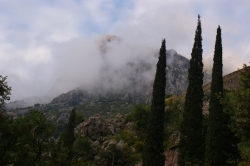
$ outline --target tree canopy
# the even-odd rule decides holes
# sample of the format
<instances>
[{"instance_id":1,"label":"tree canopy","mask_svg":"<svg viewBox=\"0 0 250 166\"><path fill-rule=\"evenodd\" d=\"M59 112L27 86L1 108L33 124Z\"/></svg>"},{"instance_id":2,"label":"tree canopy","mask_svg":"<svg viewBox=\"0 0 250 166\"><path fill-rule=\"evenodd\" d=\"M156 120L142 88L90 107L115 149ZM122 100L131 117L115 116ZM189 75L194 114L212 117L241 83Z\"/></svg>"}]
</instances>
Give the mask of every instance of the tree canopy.
<instances>
[{"instance_id":1,"label":"tree canopy","mask_svg":"<svg viewBox=\"0 0 250 166\"><path fill-rule=\"evenodd\" d=\"M148 134L146 140L145 140L143 156L143 166L164 166L164 164L165 158L163 154L164 150L163 148L164 132L164 120L165 98L166 76L166 53L165 38L162 42L162 45L160 49L159 55L159 59L157 64L157 68L154 82L153 87L153 91L151 107L149 119L147 132Z\"/></svg>"},{"instance_id":2,"label":"tree canopy","mask_svg":"<svg viewBox=\"0 0 250 166\"><path fill-rule=\"evenodd\" d=\"M201 25L200 16L198 16L198 23L195 36L194 43L191 55L190 63L190 67L188 71L188 77L189 83L186 94L185 101L183 117L183 121L181 125L180 131L181 133L179 147L180 148L179 163L180 166L184 166L189 164L192 165L199 165L203 157L204 152L203 147L204 145L202 137L202 117L203 95L203 68L202 55L203 51L202 46L202 32Z\"/></svg>"},{"instance_id":3,"label":"tree canopy","mask_svg":"<svg viewBox=\"0 0 250 166\"><path fill-rule=\"evenodd\" d=\"M213 60L214 60L212 72L211 93L211 95L209 105L209 113L208 126L206 138L206 140L205 161L206 165L212 166L216 166L220 165L221 166L225 165L226 161L222 159L223 149L223 123L224 121L223 116L224 118L223 107L221 101L222 96L223 98L223 78L222 74L223 70L222 57L222 49L221 30L220 25L217 29L217 33L215 45L214 56Z\"/></svg>"}]
</instances>

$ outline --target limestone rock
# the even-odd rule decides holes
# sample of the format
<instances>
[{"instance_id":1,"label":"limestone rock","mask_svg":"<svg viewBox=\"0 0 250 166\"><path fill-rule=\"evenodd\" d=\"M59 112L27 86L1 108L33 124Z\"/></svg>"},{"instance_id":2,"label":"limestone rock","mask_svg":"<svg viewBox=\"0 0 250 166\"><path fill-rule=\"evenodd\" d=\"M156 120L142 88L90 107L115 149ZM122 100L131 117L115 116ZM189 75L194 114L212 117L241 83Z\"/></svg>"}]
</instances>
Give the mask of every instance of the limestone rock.
<instances>
[{"instance_id":1,"label":"limestone rock","mask_svg":"<svg viewBox=\"0 0 250 166\"><path fill-rule=\"evenodd\" d=\"M81 134L87 136L90 140L94 141L99 140L99 139L108 135L113 135L123 130L125 125L124 124L124 116L120 114L119 114L114 118L107 117L103 117L98 114L95 114L80 124L75 128L75 133Z\"/></svg>"}]
</instances>

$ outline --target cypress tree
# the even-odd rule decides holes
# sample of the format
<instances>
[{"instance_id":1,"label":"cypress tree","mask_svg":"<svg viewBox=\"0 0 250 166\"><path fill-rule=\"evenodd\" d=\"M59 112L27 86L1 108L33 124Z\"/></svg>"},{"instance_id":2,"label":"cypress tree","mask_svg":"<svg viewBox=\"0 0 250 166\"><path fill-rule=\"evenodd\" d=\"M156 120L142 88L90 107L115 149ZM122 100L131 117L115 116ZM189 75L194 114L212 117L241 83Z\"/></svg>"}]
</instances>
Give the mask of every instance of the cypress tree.
<instances>
[{"instance_id":1,"label":"cypress tree","mask_svg":"<svg viewBox=\"0 0 250 166\"><path fill-rule=\"evenodd\" d=\"M202 46L202 35L201 37L202 32L201 27L200 16L198 16L198 23L195 36L194 43L191 55L190 63L190 67L188 71L189 87L188 85L185 101L183 116L183 120L180 129L181 135L179 144L180 152L178 160L180 166L189 165L201 165L202 160L204 156L204 150L203 146L204 146L202 134L202 117L203 95L203 70L202 55L203 51Z\"/></svg>"},{"instance_id":2,"label":"cypress tree","mask_svg":"<svg viewBox=\"0 0 250 166\"><path fill-rule=\"evenodd\" d=\"M143 166L164 166L165 160L163 144L164 138L164 111L165 105L164 105L166 81L166 70L165 72L166 64L166 55L165 38L162 42L162 45L160 49L159 55L159 59L157 64L157 68L154 82L153 87L153 91L151 107L147 132L148 134L146 140L145 140L143 156Z\"/></svg>"},{"instance_id":3,"label":"cypress tree","mask_svg":"<svg viewBox=\"0 0 250 166\"><path fill-rule=\"evenodd\" d=\"M62 135L62 140L63 146L69 149L69 156L68 156L70 160L72 157L72 149L75 139L74 130L75 124L76 110L77 109L73 108L70 114L68 123L67 124L66 128Z\"/></svg>"},{"instance_id":4,"label":"cypress tree","mask_svg":"<svg viewBox=\"0 0 250 166\"><path fill-rule=\"evenodd\" d=\"M206 139L205 160L205 164L209 166L216 166L220 165L221 166L225 165L225 161L222 160L223 144L223 107L220 101L220 98L223 97L223 81L222 70L223 66L222 61L222 49L221 32L220 25L217 29L217 33L215 45L214 56L213 61L214 61L213 65L212 74L211 91L211 95L209 105L209 116L207 134Z\"/></svg>"},{"instance_id":5,"label":"cypress tree","mask_svg":"<svg viewBox=\"0 0 250 166\"><path fill-rule=\"evenodd\" d=\"M228 126L229 126L230 116L227 112L227 110L224 110L223 105L220 100L224 98L223 89L223 77L222 72L223 74L222 54L223 56L222 49L221 29L220 26L217 29L216 44L215 42L214 60L211 87L211 94L209 106L209 116L207 132L206 140L205 159L205 165L211 166L215 166L219 165L222 166L229 165L228 163L235 165L239 157L239 153L237 148L237 144L239 141L235 136Z\"/></svg>"}]
</instances>

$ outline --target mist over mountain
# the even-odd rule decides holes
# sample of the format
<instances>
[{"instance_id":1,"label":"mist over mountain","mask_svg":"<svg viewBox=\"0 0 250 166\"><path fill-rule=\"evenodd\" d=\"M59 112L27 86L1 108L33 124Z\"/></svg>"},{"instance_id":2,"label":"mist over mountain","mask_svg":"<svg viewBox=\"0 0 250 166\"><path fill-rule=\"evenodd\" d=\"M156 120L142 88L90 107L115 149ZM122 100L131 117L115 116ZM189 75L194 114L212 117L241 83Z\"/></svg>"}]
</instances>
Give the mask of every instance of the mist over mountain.
<instances>
[{"instance_id":1,"label":"mist over mountain","mask_svg":"<svg viewBox=\"0 0 250 166\"><path fill-rule=\"evenodd\" d=\"M115 35L108 35L103 38L99 38L95 40L95 44L90 44L79 39L66 43L60 46L55 54L68 55L63 58L58 60L59 65L55 67L59 76L49 91L43 96L25 98L8 104L10 108L31 106L37 103L48 103L61 94L77 88L83 90L90 92L94 94L100 93L99 94L108 92L120 94L125 94L137 102L147 101L147 96L150 96L150 87L154 78L159 49L150 47L135 45L131 45ZM180 93L187 88L187 72L190 60L177 54L177 52L173 50L167 50L167 84L166 93ZM76 50L70 52L68 50Z\"/></svg>"}]
</instances>

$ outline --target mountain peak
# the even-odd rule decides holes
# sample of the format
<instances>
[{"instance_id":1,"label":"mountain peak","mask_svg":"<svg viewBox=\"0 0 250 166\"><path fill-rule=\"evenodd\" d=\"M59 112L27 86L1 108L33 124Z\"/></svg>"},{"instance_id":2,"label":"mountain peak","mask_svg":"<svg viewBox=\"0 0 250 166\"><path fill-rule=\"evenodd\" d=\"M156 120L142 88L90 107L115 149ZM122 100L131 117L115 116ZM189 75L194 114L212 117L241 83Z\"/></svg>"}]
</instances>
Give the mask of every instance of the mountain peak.
<instances>
[{"instance_id":1,"label":"mountain peak","mask_svg":"<svg viewBox=\"0 0 250 166\"><path fill-rule=\"evenodd\" d=\"M105 37L101 39L100 44L100 46L99 46L102 53L105 54L107 52L108 48L107 46L108 44L116 41L116 42L120 42L121 40L121 38L115 35L106 35Z\"/></svg>"}]
</instances>

